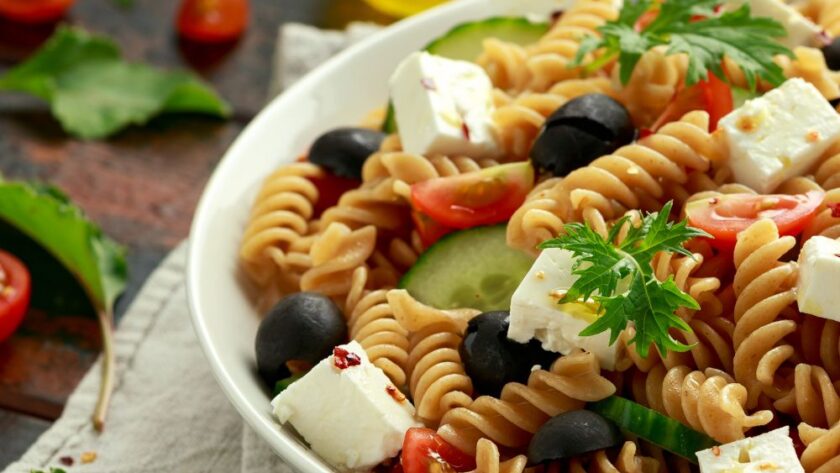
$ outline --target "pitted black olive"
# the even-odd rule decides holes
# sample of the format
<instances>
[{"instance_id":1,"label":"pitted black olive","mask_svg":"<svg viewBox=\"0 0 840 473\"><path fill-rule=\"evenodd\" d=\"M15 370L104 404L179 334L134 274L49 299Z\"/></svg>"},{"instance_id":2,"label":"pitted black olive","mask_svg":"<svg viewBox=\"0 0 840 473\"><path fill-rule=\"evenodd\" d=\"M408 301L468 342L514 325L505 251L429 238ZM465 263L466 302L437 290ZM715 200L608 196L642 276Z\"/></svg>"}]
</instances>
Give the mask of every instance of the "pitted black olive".
<instances>
[{"instance_id":1,"label":"pitted black olive","mask_svg":"<svg viewBox=\"0 0 840 473\"><path fill-rule=\"evenodd\" d=\"M313 144L309 153L309 161L325 168L337 176L356 179L361 179L362 167L367 158L378 150L386 135L380 131L362 128L338 128L321 135Z\"/></svg>"},{"instance_id":2,"label":"pitted black olive","mask_svg":"<svg viewBox=\"0 0 840 473\"><path fill-rule=\"evenodd\" d=\"M531 150L531 158L535 165L551 172L557 176L563 176L578 168L585 166L595 159L609 153L633 140L635 132L630 115L624 106L609 96L602 94L588 94L569 101L549 116Z\"/></svg>"},{"instance_id":3,"label":"pitted black olive","mask_svg":"<svg viewBox=\"0 0 840 473\"><path fill-rule=\"evenodd\" d=\"M534 365L540 365L547 368L559 355L543 351L538 342L533 341L528 344L521 344L507 338L509 323L509 311L497 311L480 314L470 321L459 351L466 370L473 382L475 390L481 394L498 395L504 385L510 382L526 382Z\"/></svg>"},{"instance_id":4,"label":"pitted black olive","mask_svg":"<svg viewBox=\"0 0 840 473\"><path fill-rule=\"evenodd\" d=\"M576 410L557 415L544 424L536 433L529 444L527 455L530 465L538 465L551 461L564 459L590 452L621 445L624 440L616 425L596 413L585 410Z\"/></svg>"},{"instance_id":5,"label":"pitted black olive","mask_svg":"<svg viewBox=\"0 0 840 473\"><path fill-rule=\"evenodd\" d=\"M345 321L339 309L333 301L322 294L307 292L301 292L287 296L271 309L261 323L256 336L255 346L258 372L267 384L273 388L275 382L290 376L286 363L290 361L298 361L313 365L330 355L335 346L345 342L347 334Z\"/></svg>"},{"instance_id":6,"label":"pitted black olive","mask_svg":"<svg viewBox=\"0 0 840 473\"><path fill-rule=\"evenodd\" d=\"M834 71L840 71L840 36L834 38L831 43L823 47L822 51L826 61L828 68Z\"/></svg>"}]
</instances>

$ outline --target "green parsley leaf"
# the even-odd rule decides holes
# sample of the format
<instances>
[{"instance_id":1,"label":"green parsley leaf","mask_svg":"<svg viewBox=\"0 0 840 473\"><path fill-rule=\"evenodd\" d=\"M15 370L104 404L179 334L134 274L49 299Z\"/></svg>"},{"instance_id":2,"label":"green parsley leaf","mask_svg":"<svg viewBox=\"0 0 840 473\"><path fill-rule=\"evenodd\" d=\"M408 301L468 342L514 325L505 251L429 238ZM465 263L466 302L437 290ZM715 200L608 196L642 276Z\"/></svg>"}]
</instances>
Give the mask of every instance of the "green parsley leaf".
<instances>
[{"instance_id":1,"label":"green parsley leaf","mask_svg":"<svg viewBox=\"0 0 840 473\"><path fill-rule=\"evenodd\" d=\"M666 2L651 0L640 0L634 3L626 3L618 19L609 22L598 28L601 38L590 36L583 40L571 67L580 66L588 55L597 50L604 50L586 69L595 70L618 58L620 80L626 85L641 56L647 51L658 46L667 46L666 55L685 53L689 60L686 82L689 86L707 78L710 71L723 80L727 80L722 67L724 56L732 59L740 66L751 89L753 90L759 77L775 86L781 84L785 79L782 69L772 59L778 55L793 56L792 52L773 39L786 36L787 32L781 24L770 18L751 16L750 7L746 4L736 10L717 13L713 10L722 2L718 0L670 0ZM636 30L637 21L646 13L658 9L657 17L641 31Z\"/></svg>"},{"instance_id":2,"label":"green parsley leaf","mask_svg":"<svg viewBox=\"0 0 840 473\"><path fill-rule=\"evenodd\" d=\"M118 47L109 39L74 28L61 27L44 46L29 59L0 78L0 91L14 91L28 93L49 102L53 113L68 133L86 139L102 139L132 125L142 125L161 113L197 113L226 117L230 112L229 106L208 86L191 75L183 72L166 72L141 64L129 64L121 59Z\"/></svg>"},{"instance_id":3,"label":"green parsley leaf","mask_svg":"<svg viewBox=\"0 0 840 473\"><path fill-rule=\"evenodd\" d=\"M646 215L639 226L630 226L628 217L618 220L606 239L585 224L577 223L566 224L564 235L544 242L539 248L561 248L572 252L576 258L573 272L578 278L559 303L593 300L598 304L601 315L596 321L581 332L580 336L590 336L610 330L610 344L614 343L630 321L635 325L636 333L628 344L636 344L640 355L646 358L651 344L655 344L661 352L690 350L691 346L682 343L672 337L669 330L674 329L690 332L691 328L674 313L680 307L699 309L698 303L676 285L672 277L662 282L655 277L651 263L658 252L670 252L688 256L692 255L682 244L695 237L709 237L706 232L688 226L686 221L669 222L672 205L669 201L660 212ZM618 233L624 225L629 225L626 237L619 244L614 244Z\"/></svg>"}]
</instances>

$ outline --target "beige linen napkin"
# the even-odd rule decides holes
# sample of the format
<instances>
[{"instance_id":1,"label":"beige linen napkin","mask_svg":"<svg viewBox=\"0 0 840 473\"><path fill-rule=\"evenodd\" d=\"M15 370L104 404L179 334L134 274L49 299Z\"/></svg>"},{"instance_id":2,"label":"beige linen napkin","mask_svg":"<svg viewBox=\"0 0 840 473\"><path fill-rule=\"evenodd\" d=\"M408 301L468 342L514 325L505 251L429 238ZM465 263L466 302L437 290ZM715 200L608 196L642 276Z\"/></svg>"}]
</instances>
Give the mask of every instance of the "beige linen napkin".
<instances>
[{"instance_id":1,"label":"beige linen napkin","mask_svg":"<svg viewBox=\"0 0 840 473\"><path fill-rule=\"evenodd\" d=\"M105 432L99 435L92 430L90 419L99 384L100 363L94 365L71 396L61 417L30 449L21 459L8 467L3 473L29 473L32 469L48 471L50 467L60 467L68 472L105 473L175 472L180 473L224 472L260 473L265 472L292 472L242 420L215 382L191 325L185 289L185 267L186 243L174 250L151 276L121 322L115 336L117 371L114 393ZM347 32L326 32L305 25L289 24L280 29L271 96L342 49L377 30L374 25L351 25ZM83 452L96 452L96 461L81 465L79 459ZM75 466L62 466L60 459L66 456L75 458Z\"/></svg>"}]
</instances>

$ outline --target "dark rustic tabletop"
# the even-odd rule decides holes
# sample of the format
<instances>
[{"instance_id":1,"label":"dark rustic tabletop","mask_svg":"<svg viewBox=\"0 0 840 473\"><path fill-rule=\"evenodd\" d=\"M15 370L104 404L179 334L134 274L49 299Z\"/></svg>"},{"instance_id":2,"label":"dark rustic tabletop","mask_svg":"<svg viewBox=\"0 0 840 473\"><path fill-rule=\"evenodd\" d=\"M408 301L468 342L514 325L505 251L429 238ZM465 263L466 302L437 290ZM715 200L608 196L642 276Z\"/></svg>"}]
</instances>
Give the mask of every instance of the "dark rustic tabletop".
<instances>
[{"instance_id":1,"label":"dark rustic tabletop","mask_svg":"<svg viewBox=\"0 0 840 473\"><path fill-rule=\"evenodd\" d=\"M57 184L115 239L129 247L130 281L127 292L118 303L117 318L123 313L151 271L172 248L187 235L194 208L205 183L225 149L265 103L278 25L289 20L338 29L353 20L388 21L358 0L251 0L251 23L246 35L235 46L224 48L198 48L181 43L174 34L173 23L178 1L134 0L132 8L120 7L115 0L78 0L66 20L116 39L128 59L170 68L193 68L215 87L235 108L234 118L227 121L193 117L170 117L155 120L150 126L128 130L104 142L85 142L68 138L50 116L44 104L24 97L0 94L0 173L11 179L34 179ZM48 260L35 278L48 278L51 302L29 312L22 327L12 339L0 344L0 470L19 457L60 414L68 397L98 354L100 341L95 317L71 278ZM24 58L49 36L50 28L22 27L0 20L0 74ZM6 228L0 228L0 244L27 244Z\"/></svg>"}]
</instances>

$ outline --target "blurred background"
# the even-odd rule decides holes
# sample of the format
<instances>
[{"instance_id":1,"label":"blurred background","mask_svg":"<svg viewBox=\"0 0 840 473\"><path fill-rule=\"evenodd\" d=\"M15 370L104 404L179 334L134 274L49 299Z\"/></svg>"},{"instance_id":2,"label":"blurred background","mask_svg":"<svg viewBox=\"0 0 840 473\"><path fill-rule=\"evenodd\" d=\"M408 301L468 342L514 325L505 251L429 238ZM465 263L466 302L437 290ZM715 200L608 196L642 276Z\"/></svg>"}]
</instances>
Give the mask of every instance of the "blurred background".
<instances>
[{"instance_id":1,"label":"blurred background","mask_svg":"<svg viewBox=\"0 0 840 473\"><path fill-rule=\"evenodd\" d=\"M24 94L0 91L0 173L5 179L47 182L60 188L108 235L128 249L129 278L125 294L119 300L114 313L118 321L148 275L175 245L187 236L194 208L203 186L227 147L267 101L279 26L287 22L298 22L322 28L340 29L355 21L389 24L399 17L436 4L441 0L251 0L232 4L247 4L246 22L237 26L236 14L207 12L211 26L184 17L182 0L0 0L0 51L0 78L29 58L52 36L62 22L108 38L120 47L124 60L166 70L188 69L211 85L231 106L230 118L175 114L156 117L144 126L132 126L103 138L83 140L64 130L43 100ZM20 256L31 269L33 282L33 302L15 335L0 343L0 470L21 455L60 414L69 394L96 358L101 345L96 316L81 287L67 271L38 246L0 219L0 247ZM231 2L212 0L184 0L200 11Z\"/></svg>"}]
</instances>

